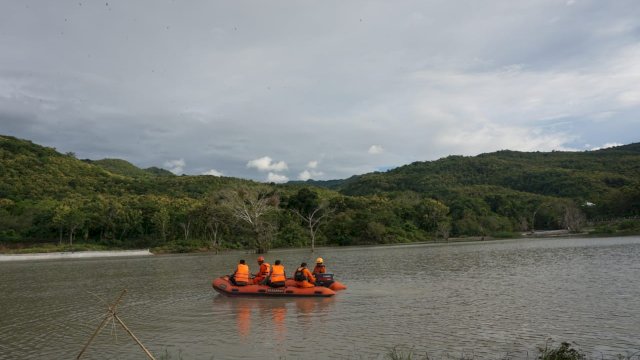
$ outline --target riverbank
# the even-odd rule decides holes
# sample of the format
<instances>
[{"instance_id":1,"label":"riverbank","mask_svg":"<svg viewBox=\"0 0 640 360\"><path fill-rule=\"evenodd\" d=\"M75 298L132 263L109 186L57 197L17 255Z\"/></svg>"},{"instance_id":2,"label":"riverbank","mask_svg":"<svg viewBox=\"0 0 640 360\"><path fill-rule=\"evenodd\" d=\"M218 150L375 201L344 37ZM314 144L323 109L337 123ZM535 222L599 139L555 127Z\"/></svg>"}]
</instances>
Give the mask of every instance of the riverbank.
<instances>
[{"instance_id":1,"label":"riverbank","mask_svg":"<svg viewBox=\"0 0 640 360\"><path fill-rule=\"evenodd\" d=\"M17 254L0 254L0 262L16 261L64 259L93 258L119 257L142 256L147 256L154 255L147 249L142 250L113 250L97 251L57 252L39 253Z\"/></svg>"},{"instance_id":2,"label":"riverbank","mask_svg":"<svg viewBox=\"0 0 640 360\"><path fill-rule=\"evenodd\" d=\"M42 255L38 258L70 258L64 254L85 253L105 254L110 252L124 254L116 256L130 256L126 252L137 251L146 251L151 255L190 253L216 253L236 250L241 251L252 251L236 247L212 247L207 243L199 241L179 242L171 243L145 250L137 250L117 248L102 245L78 243L72 246L49 243L32 245L26 244L14 244L10 247L0 244L0 256L29 255ZM574 237L578 236L585 237L605 237L636 236L640 235L640 222L634 222L632 226L616 225L597 226L578 233L572 233L567 230L541 230L533 232L513 232L497 234L490 236L476 236L454 237L446 239L435 239L426 241L371 244L356 244L352 246L384 246L455 243L472 242L484 242L500 240L551 238ZM290 249L294 250L299 248L274 248L271 250L285 250ZM315 249L320 249L326 246L318 246ZM49 254L58 254L55 256L45 256ZM85 257L97 257L92 254ZM337 245L333 246L342 247Z\"/></svg>"}]
</instances>

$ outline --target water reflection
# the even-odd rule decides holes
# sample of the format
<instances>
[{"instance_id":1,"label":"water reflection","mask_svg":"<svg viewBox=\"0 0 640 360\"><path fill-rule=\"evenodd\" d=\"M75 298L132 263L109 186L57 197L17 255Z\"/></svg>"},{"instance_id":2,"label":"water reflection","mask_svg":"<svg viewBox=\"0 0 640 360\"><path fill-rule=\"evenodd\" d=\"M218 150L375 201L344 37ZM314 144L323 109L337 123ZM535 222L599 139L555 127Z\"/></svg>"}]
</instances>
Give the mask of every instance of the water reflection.
<instances>
[{"instance_id":1,"label":"water reflection","mask_svg":"<svg viewBox=\"0 0 640 360\"><path fill-rule=\"evenodd\" d=\"M272 315L272 320L275 325L276 335L276 339L278 343L283 343L286 338L286 326L285 322L287 310L285 306L280 307L275 307L271 309Z\"/></svg>"},{"instance_id":2,"label":"water reflection","mask_svg":"<svg viewBox=\"0 0 640 360\"><path fill-rule=\"evenodd\" d=\"M243 341L247 340L250 333L251 323L251 308L249 304L241 300L233 308L236 314L237 331L240 338Z\"/></svg>"},{"instance_id":3,"label":"water reflection","mask_svg":"<svg viewBox=\"0 0 640 360\"><path fill-rule=\"evenodd\" d=\"M281 345L287 340L287 319L295 319L298 326L302 326L306 329L311 329L316 319L321 319L330 312L330 306L334 303L334 298L256 298L228 297L221 295L216 295L213 300L214 314L219 317L223 313L230 316L235 323L236 335L241 342L274 342ZM263 338L264 333L268 335L269 341Z\"/></svg>"}]
</instances>

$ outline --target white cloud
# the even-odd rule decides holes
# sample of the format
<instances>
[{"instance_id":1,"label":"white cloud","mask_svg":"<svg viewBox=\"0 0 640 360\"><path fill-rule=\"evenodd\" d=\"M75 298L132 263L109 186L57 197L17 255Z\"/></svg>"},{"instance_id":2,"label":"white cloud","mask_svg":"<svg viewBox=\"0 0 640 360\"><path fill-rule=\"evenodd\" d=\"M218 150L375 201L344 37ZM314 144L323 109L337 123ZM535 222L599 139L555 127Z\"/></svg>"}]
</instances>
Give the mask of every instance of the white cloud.
<instances>
[{"instance_id":1,"label":"white cloud","mask_svg":"<svg viewBox=\"0 0 640 360\"><path fill-rule=\"evenodd\" d=\"M276 173L269 172L267 178L267 182L282 183L289 181L289 179L287 176L279 174L274 174Z\"/></svg>"},{"instance_id":2,"label":"white cloud","mask_svg":"<svg viewBox=\"0 0 640 360\"><path fill-rule=\"evenodd\" d=\"M248 162L246 166L249 168L255 168L260 171L273 171L278 172L283 171L288 169L287 164L283 161L275 162L268 156L266 156L261 158L252 160Z\"/></svg>"},{"instance_id":3,"label":"white cloud","mask_svg":"<svg viewBox=\"0 0 640 360\"><path fill-rule=\"evenodd\" d=\"M298 179L304 181L311 179L317 179L325 174L321 171L305 170L298 174Z\"/></svg>"},{"instance_id":4,"label":"white cloud","mask_svg":"<svg viewBox=\"0 0 640 360\"><path fill-rule=\"evenodd\" d=\"M368 149L368 153L374 155L380 154L384 152L384 150L382 146L378 145L373 145Z\"/></svg>"},{"instance_id":5,"label":"white cloud","mask_svg":"<svg viewBox=\"0 0 640 360\"><path fill-rule=\"evenodd\" d=\"M308 170L304 170L298 175L298 179L304 181L308 180L312 178L311 172Z\"/></svg>"},{"instance_id":6,"label":"white cloud","mask_svg":"<svg viewBox=\"0 0 640 360\"><path fill-rule=\"evenodd\" d=\"M214 169L210 169L210 170L203 172L202 175L207 175L216 176L218 177L223 176L223 173Z\"/></svg>"},{"instance_id":7,"label":"white cloud","mask_svg":"<svg viewBox=\"0 0 640 360\"><path fill-rule=\"evenodd\" d=\"M181 158L182 159L170 160L165 162L164 165L168 170L177 175L183 174L183 171L186 165L186 164L185 160Z\"/></svg>"},{"instance_id":8,"label":"white cloud","mask_svg":"<svg viewBox=\"0 0 640 360\"><path fill-rule=\"evenodd\" d=\"M628 91L621 93L618 97L618 99L622 105L628 106L632 106L639 105L640 103L640 91Z\"/></svg>"},{"instance_id":9,"label":"white cloud","mask_svg":"<svg viewBox=\"0 0 640 360\"><path fill-rule=\"evenodd\" d=\"M602 111L604 112L595 113L591 115L591 118L598 122L601 122L606 121L610 119L616 115L618 113L611 111Z\"/></svg>"},{"instance_id":10,"label":"white cloud","mask_svg":"<svg viewBox=\"0 0 640 360\"><path fill-rule=\"evenodd\" d=\"M306 169L298 174L298 179L304 181L311 179L319 179L317 178L324 175L324 173L316 170L319 162L316 160L312 160L314 161L309 161L307 164L307 169Z\"/></svg>"}]
</instances>

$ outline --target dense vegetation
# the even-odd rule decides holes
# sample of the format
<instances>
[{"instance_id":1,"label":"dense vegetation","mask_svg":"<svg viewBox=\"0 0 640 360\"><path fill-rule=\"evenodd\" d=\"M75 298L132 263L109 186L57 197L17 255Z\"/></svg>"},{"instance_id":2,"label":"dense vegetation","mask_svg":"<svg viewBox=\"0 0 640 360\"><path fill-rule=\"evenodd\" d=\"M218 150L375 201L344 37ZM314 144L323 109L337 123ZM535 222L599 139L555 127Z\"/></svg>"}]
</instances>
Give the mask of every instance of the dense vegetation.
<instances>
[{"instance_id":1,"label":"dense vegetation","mask_svg":"<svg viewBox=\"0 0 640 360\"><path fill-rule=\"evenodd\" d=\"M452 156L432 162L418 162L383 173L374 173L326 182L313 181L281 185L260 183L234 178L206 176L176 176L160 168L141 169L121 159L79 160L72 154L60 154L55 150L8 136L0 136L0 245L11 247L49 243L71 244L79 242L109 247L152 247L174 251L227 247L267 250L271 247L307 246L313 238L316 244L352 245L420 241L466 236L507 236L534 229L567 229L578 232L589 221L601 233L640 231L637 220L623 220L640 216L640 143L590 152L527 153L504 151L472 157Z\"/></svg>"}]
</instances>

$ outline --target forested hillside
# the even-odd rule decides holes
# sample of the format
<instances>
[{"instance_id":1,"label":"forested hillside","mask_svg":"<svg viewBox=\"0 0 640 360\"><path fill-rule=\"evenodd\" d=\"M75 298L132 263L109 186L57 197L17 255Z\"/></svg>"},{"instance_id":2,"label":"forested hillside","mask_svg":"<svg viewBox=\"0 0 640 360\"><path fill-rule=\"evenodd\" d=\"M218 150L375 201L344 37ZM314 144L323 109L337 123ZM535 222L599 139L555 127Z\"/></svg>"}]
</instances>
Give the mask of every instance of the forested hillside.
<instances>
[{"instance_id":1,"label":"forested hillside","mask_svg":"<svg viewBox=\"0 0 640 360\"><path fill-rule=\"evenodd\" d=\"M124 176L135 177L162 176L175 176L174 174L167 170L155 167L151 167L146 169L141 169L124 160L118 159L107 159L97 160L83 159L84 162L98 166L114 174L119 174Z\"/></svg>"},{"instance_id":2,"label":"forested hillside","mask_svg":"<svg viewBox=\"0 0 640 360\"><path fill-rule=\"evenodd\" d=\"M387 191L408 190L436 194L443 189L461 186L484 185L493 185L520 191L544 195L590 199L595 199L614 189L637 185L640 172L640 143L602 150L583 152L573 152L527 153L512 151L504 151L472 157L452 156L436 161L426 162L418 162L383 173L375 173L352 177L342 182L331 183L330 187L351 195L361 195Z\"/></svg>"},{"instance_id":3,"label":"forested hillside","mask_svg":"<svg viewBox=\"0 0 640 360\"><path fill-rule=\"evenodd\" d=\"M372 173L341 180L270 185L234 178L206 176L178 176L159 168L141 169L126 161L117 159L79 160L72 154L60 154L56 150L9 136L0 136L0 244L6 247L29 246L39 243L81 243L123 248L145 246L176 251L200 248L241 247L265 251L274 246L306 246L310 243L346 245L422 241L463 236L507 236L534 229L566 228L576 232L595 220L640 216L640 143L590 152L527 153L504 151L471 157L453 156L430 162L418 162L382 173ZM623 225L633 232L637 223Z\"/></svg>"},{"instance_id":4,"label":"forested hillside","mask_svg":"<svg viewBox=\"0 0 640 360\"><path fill-rule=\"evenodd\" d=\"M640 183L640 143L593 151L577 152L531 152L501 151L472 157L450 156L436 161L415 163L397 168L384 173L377 172L353 177L343 181L313 182L307 183L333 189L347 195L387 194L396 192L411 191L447 201L452 201L466 193L487 196L518 192L573 200L576 204L583 205L587 203L595 204L591 210L592 215L607 217L638 215L640 210L638 194Z\"/></svg>"}]
</instances>

